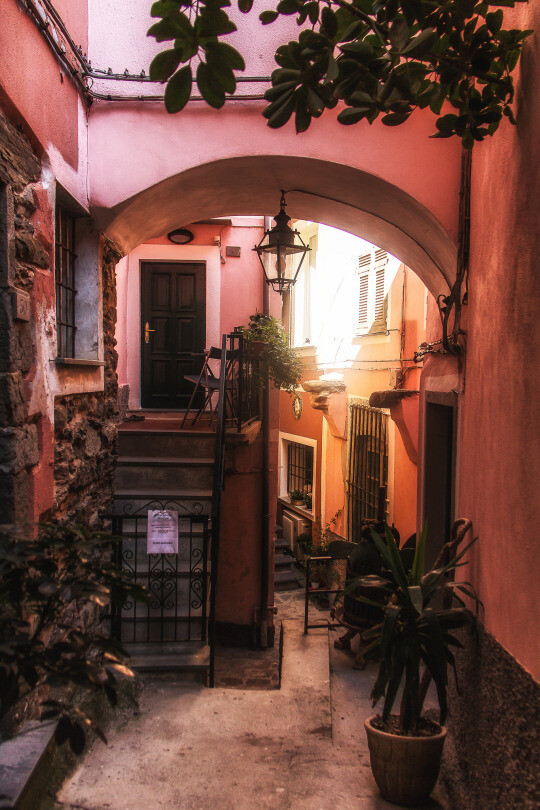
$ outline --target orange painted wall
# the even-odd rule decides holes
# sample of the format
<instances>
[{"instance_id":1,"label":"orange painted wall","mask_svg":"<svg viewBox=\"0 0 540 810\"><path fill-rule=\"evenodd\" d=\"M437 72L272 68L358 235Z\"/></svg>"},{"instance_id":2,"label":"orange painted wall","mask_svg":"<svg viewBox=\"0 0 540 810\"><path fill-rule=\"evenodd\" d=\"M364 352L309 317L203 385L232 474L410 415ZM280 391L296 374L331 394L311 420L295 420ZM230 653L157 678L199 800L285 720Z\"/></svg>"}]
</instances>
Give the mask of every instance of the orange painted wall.
<instances>
[{"instance_id":1,"label":"orange painted wall","mask_svg":"<svg viewBox=\"0 0 540 810\"><path fill-rule=\"evenodd\" d=\"M281 432L317 440L316 473L316 495L313 510L315 514L321 510L321 478L322 444L323 416L321 411L315 410L310 406L310 395L304 392L299 392L303 402L302 414L299 420L295 419L292 409L292 397L285 392L281 391L279 395L279 428Z\"/></svg>"},{"instance_id":2,"label":"orange painted wall","mask_svg":"<svg viewBox=\"0 0 540 810\"><path fill-rule=\"evenodd\" d=\"M540 365L540 342L537 337L540 302L540 277L538 270L540 239L538 216L540 209L540 142L537 134L540 123L540 4L530 3L508 13L508 19L519 28L534 28L536 33L526 42L517 93L517 129L505 123L492 141L474 148L472 182L472 227L467 356L465 391L462 396L458 512L472 518L479 540L472 554L472 572L485 606L485 625L501 643L534 676L540 679L540 654L537 601L540 563L536 539L539 525L540 433L538 426L538 369Z\"/></svg>"},{"instance_id":3,"label":"orange painted wall","mask_svg":"<svg viewBox=\"0 0 540 810\"><path fill-rule=\"evenodd\" d=\"M45 151L52 143L72 169L77 170L79 161L78 115L79 103L77 91L39 32L37 26L14 0L3 0L1 11L0 38L0 89L4 97L8 97L32 134L34 142L38 142ZM87 30L87 0L64 0L59 6L61 13L69 7L69 21L78 20L74 28L84 44Z\"/></svg>"}]
</instances>

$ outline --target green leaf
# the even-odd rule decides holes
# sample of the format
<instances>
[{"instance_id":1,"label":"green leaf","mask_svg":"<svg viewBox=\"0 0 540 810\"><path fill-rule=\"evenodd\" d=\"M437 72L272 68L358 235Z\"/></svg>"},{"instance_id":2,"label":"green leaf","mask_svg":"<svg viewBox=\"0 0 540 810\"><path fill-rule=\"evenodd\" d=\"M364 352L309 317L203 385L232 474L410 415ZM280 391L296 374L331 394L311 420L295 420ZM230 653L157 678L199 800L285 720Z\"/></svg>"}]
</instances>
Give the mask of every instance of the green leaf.
<instances>
[{"instance_id":1,"label":"green leaf","mask_svg":"<svg viewBox=\"0 0 540 810\"><path fill-rule=\"evenodd\" d=\"M253 4L253 0L238 0L238 7L241 12L245 14L249 13L251 11Z\"/></svg>"},{"instance_id":2,"label":"green leaf","mask_svg":"<svg viewBox=\"0 0 540 810\"><path fill-rule=\"evenodd\" d=\"M370 110L368 107L349 107L340 112L337 117L338 122L345 125L350 125L355 124L362 119L366 117Z\"/></svg>"},{"instance_id":3,"label":"green leaf","mask_svg":"<svg viewBox=\"0 0 540 810\"><path fill-rule=\"evenodd\" d=\"M307 104L310 114L314 117L319 117L322 113L324 109L324 102L316 92L309 86L307 89Z\"/></svg>"},{"instance_id":4,"label":"green leaf","mask_svg":"<svg viewBox=\"0 0 540 810\"><path fill-rule=\"evenodd\" d=\"M192 83L192 74L191 67L187 65L174 74L169 81L165 90L165 106L168 113L175 113L181 111L187 104L191 93Z\"/></svg>"},{"instance_id":5,"label":"green leaf","mask_svg":"<svg viewBox=\"0 0 540 810\"><path fill-rule=\"evenodd\" d=\"M410 113L390 113L385 115L381 119L382 123L388 126L394 126L399 125L405 122L409 118Z\"/></svg>"},{"instance_id":6,"label":"green leaf","mask_svg":"<svg viewBox=\"0 0 540 810\"><path fill-rule=\"evenodd\" d=\"M295 101L293 95L277 110L273 114L268 121L268 126L272 128L278 128L287 123L295 108Z\"/></svg>"},{"instance_id":7,"label":"green leaf","mask_svg":"<svg viewBox=\"0 0 540 810\"><path fill-rule=\"evenodd\" d=\"M403 19L397 19L391 24L389 32L389 37L392 47L397 51L401 51L405 46L409 38L410 32L409 24Z\"/></svg>"},{"instance_id":8,"label":"green leaf","mask_svg":"<svg viewBox=\"0 0 540 810\"><path fill-rule=\"evenodd\" d=\"M234 70L245 71L245 63L241 54L232 46L224 42L216 42L214 43L208 43L205 47L206 53L211 53L214 60L222 65Z\"/></svg>"},{"instance_id":9,"label":"green leaf","mask_svg":"<svg viewBox=\"0 0 540 810\"><path fill-rule=\"evenodd\" d=\"M407 45L401 52L402 56L413 57L423 57L433 46L436 39L436 34L433 28L426 28Z\"/></svg>"},{"instance_id":10,"label":"green leaf","mask_svg":"<svg viewBox=\"0 0 540 810\"><path fill-rule=\"evenodd\" d=\"M198 66L196 75L197 83L202 96L209 105L217 109L221 108L225 102L225 92L223 87L210 68L205 62L200 62Z\"/></svg>"},{"instance_id":11,"label":"green leaf","mask_svg":"<svg viewBox=\"0 0 540 810\"><path fill-rule=\"evenodd\" d=\"M421 587L416 585L412 586L409 586L407 590L412 604L415 609L418 613L422 613L423 605L423 596Z\"/></svg>"},{"instance_id":12,"label":"green leaf","mask_svg":"<svg viewBox=\"0 0 540 810\"><path fill-rule=\"evenodd\" d=\"M168 19L162 19L161 21L152 25L147 32L147 36L151 36L155 38L157 42L161 42L175 39L183 32Z\"/></svg>"},{"instance_id":13,"label":"green leaf","mask_svg":"<svg viewBox=\"0 0 540 810\"><path fill-rule=\"evenodd\" d=\"M311 122L311 115L307 107L302 104L298 104L296 111L295 118L295 127L297 133L305 132L309 127Z\"/></svg>"},{"instance_id":14,"label":"green leaf","mask_svg":"<svg viewBox=\"0 0 540 810\"><path fill-rule=\"evenodd\" d=\"M385 616L381 632L380 649L380 653L381 659L385 659L391 656L391 647L396 623L401 611L401 607L397 605L388 605L385 610Z\"/></svg>"},{"instance_id":15,"label":"green leaf","mask_svg":"<svg viewBox=\"0 0 540 810\"><path fill-rule=\"evenodd\" d=\"M499 32L502 26L503 20L503 13L502 9L498 9L496 12L492 12L487 14L485 19L487 26L492 34L495 34Z\"/></svg>"},{"instance_id":16,"label":"green leaf","mask_svg":"<svg viewBox=\"0 0 540 810\"><path fill-rule=\"evenodd\" d=\"M383 719L387 720L392 710L402 678L406 663L406 655L402 644L397 647L392 665L390 678L386 690L383 712Z\"/></svg>"},{"instance_id":17,"label":"green leaf","mask_svg":"<svg viewBox=\"0 0 540 810\"><path fill-rule=\"evenodd\" d=\"M178 12L180 4L179 0L158 0L151 5L150 17L164 17L172 13Z\"/></svg>"},{"instance_id":18,"label":"green leaf","mask_svg":"<svg viewBox=\"0 0 540 810\"><path fill-rule=\"evenodd\" d=\"M279 12L271 10L267 10L262 12L259 16L259 20L265 25L272 23L279 17Z\"/></svg>"},{"instance_id":19,"label":"green leaf","mask_svg":"<svg viewBox=\"0 0 540 810\"><path fill-rule=\"evenodd\" d=\"M290 81L279 84L267 89L264 94L264 99L271 102L276 100L290 90L294 90L297 84L297 81Z\"/></svg>"},{"instance_id":20,"label":"green leaf","mask_svg":"<svg viewBox=\"0 0 540 810\"><path fill-rule=\"evenodd\" d=\"M425 521L417 541L414 558L411 575L411 583L414 585L420 585L424 571L424 567L427 533L427 521Z\"/></svg>"},{"instance_id":21,"label":"green leaf","mask_svg":"<svg viewBox=\"0 0 540 810\"><path fill-rule=\"evenodd\" d=\"M181 53L176 49L163 51L155 56L150 66L149 71L150 78L155 81L165 82L176 70L181 60Z\"/></svg>"},{"instance_id":22,"label":"green leaf","mask_svg":"<svg viewBox=\"0 0 540 810\"><path fill-rule=\"evenodd\" d=\"M336 36L338 29L338 22L335 13L328 7L324 5L321 15L321 32L326 34L330 40Z\"/></svg>"}]
</instances>

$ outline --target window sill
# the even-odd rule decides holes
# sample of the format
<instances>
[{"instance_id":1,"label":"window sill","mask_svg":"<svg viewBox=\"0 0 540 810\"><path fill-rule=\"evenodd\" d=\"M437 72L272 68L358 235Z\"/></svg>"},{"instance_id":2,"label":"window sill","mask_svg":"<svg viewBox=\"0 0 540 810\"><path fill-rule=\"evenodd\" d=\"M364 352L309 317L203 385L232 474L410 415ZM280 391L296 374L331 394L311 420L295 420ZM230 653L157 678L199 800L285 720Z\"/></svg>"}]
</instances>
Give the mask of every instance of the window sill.
<instances>
[{"instance_id":1,"label":"window sill","mask_svg":"<svg viewBox=\"0 0 540 810\"><path fill-rule=\"evenodd\" d=\"M278 496L278 502L292 511L305 517L311 520L314 520L314 515L313 511L310 511L303 507L291 504L290 500L286 497Z\"/></svg>"},{"instance_id":2,"label":"window sill","mask_svg":"<svg viewBox=\"0 0 540 810\"><path fill-rule=\"evenodd\" d=\"M104 367L106 364L106 362L102 360L97 360L77 358L64 358L56 357L53 362L57 365L62 366L68 366L89 367L93 368L98 367Z\"/></svg>"}]
</instances>

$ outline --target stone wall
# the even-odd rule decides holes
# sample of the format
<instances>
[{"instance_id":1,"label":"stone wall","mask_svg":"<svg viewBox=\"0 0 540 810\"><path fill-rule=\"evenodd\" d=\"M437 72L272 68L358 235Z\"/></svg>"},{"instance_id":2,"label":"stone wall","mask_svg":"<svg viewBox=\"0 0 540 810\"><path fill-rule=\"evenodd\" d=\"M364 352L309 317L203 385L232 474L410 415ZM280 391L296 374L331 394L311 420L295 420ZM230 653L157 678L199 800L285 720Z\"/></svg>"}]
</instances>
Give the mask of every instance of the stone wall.
<instances>
[{"instance_id":1,"label":"stone wall","mask_svg":"<svg viewBox=\"0 0 540 810\"><path fill-rule=\"evenodd\" d=\"M489 632L479 625L477 635L471 630L460 633L464 648L456 654L459 694L452 685L450 697L450 711L447 723L449 730L443 762L443 775L453 806L462 810L493 810L497 808L515 808L521 810L532 810L539 806L538 778L540 771L540 686L496 640ZM535 610L535 605L531 602L531 610Z\"/></svg>"},{"instance_id":2,"label":"stone wall","mask_svg":"<svg viewBox=\"0 0 540 810\"><path fill-rule=\"evenodd\" d=\"M15 291L32 294L37 271L50 267L49 246L40 242L31 220L36 207L32 186L41 176L41 164L27 140L7 119L0 109L0 523L28 519L28 506L31 486L30 471L39 461L37 416L29 414L26 398L25 377L30 371L33 361L33 325L31 321L14 319L12 297Z\"/></svg>"},{"instance_id":3,"label":"stone wall","mask_svg":"<svg viewBox=\"0 0 540 810\"><path fill-rule=\"evenodd\" d=\"M116 318L116 290L115 265L120 257L111 243L104 239L100 253L103 297L104 357L106 364L104 371L104 392L57 397L55 401L54 423L55 447L54 477L55 481L55 496L54 517L63 520L70 520L93 527L100 526L100 513L111 508L114 472L117 452L118 388L116 371L117 357L114 334Z\"/></svg>"},{"instance_id":4,"label":"stone wall","mask_svg":"<svg viewBox=\"0 0 540 810\"><path fill-rule=\"evenodd\" d=\"M110 241L102 239L99 257L101 275L105 365L103 392L84 393L55 397L53 437L53 404L48 386L49 372L46 357L44 367L38 369L37 345L43 338L39 329L50 329L39 313L49 312L54 319L54 199L41 183L42 165L29 142L0 109L0 523L45 519L73 520L92 526L98 525L98 514L110 506L116 449L116 424L118 415L117 356L115 347L116 295L115 268L119 255ZM16 292L28 295L30 304L29 318L25 320L14 317L13 296Z\"/></svg>"}]
</instances>

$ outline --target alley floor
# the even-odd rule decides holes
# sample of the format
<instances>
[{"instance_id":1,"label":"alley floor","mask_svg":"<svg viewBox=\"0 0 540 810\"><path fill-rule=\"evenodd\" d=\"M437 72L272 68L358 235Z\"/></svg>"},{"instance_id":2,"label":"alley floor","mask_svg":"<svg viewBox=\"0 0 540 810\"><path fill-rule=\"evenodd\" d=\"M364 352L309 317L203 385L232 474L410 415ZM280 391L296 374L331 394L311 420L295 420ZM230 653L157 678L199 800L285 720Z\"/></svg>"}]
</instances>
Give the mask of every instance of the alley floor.
<instances>
[{"instance_id":1,"label":"alley floor","mask_svg":"<svg viewBox=\"0 0 540 810\"><path fill-rule=\"evenodd\" d=\"M195 683L181 683L172 674L145 676L138 715L121 723L109 735L109 745L96 741L56 799L55 810L151 810L155 808L191 810L335 810L381 810L395 806L381 799L371 775L363 722L372 712L369 696L376 669L371 667L360 673L352 669L352 655L332 649L336 633L317 629L304 636L302 591L277 594L278 621L283 621L282 689L243 687L207 689ZM434 810L449 807L440 797L426 806ZM243 656L243 670L250 669L251 658Z\"/></svg>"}]
</instances>

